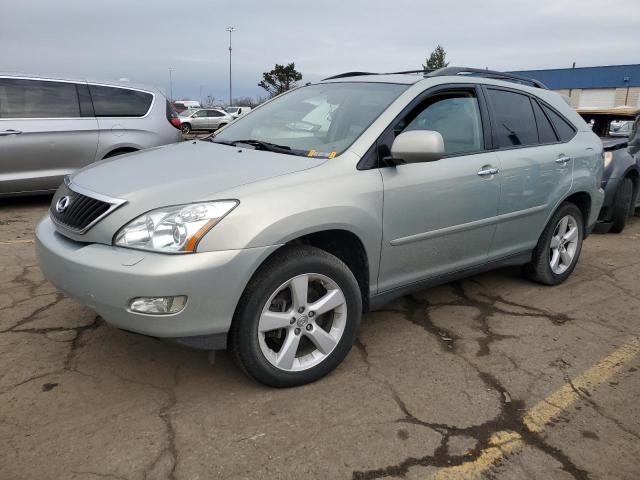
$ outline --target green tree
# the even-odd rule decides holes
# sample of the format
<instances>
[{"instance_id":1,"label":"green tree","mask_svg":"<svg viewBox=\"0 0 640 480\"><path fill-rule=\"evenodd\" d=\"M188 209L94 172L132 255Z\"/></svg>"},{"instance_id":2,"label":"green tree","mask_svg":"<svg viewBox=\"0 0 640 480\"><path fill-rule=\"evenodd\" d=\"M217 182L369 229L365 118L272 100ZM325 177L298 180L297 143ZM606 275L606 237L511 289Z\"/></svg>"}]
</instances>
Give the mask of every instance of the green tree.
<instances>
[{"instance_id":1,"label":"green tree","mask_svg":"<svg viewBox=\"0 0 640 480\"><path fill-rule=\"evenodd\" d=\"M442 46L438 44L434 51L430 55L426 60L426 64L422 65L424 69L437 69L446 67L450 64L446 60L446 52Z\"/></svg>"},{"instance_id":2,"label":"green tree","mask_svg":"<svg viewBox=\"0 0 640 480\"><path fill-rule=\"evenodd\" d=\"M285 66L277 63L271 71L263 73L263 79L258 84L258 86L266 90L271 98L275 96L297 86L297 82L302 79L302 74L295 69L295 65L293 62Z\"/></svg>"}]
</instances>

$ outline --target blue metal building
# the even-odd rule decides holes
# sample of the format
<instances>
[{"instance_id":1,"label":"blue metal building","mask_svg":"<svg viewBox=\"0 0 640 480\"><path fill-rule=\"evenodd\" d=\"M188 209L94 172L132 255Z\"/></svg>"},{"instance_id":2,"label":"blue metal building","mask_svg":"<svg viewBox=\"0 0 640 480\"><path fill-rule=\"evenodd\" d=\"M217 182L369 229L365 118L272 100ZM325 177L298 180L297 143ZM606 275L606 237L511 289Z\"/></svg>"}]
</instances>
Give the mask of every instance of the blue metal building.
<instances>
[{"instance_id":1,"label":"blue metal building","mask_svg":"<svg viewBox=\"0 0 640 480\"><path fill-rule=\"evenodd\" d=\"M557 69L517 71L511 72L541 81L551 89L558 91L571 97L573 107L613 107L623 105L627 105L640 107L640 64L630 64L628 65L618 65Z\"/></svg>"}]
</instances>

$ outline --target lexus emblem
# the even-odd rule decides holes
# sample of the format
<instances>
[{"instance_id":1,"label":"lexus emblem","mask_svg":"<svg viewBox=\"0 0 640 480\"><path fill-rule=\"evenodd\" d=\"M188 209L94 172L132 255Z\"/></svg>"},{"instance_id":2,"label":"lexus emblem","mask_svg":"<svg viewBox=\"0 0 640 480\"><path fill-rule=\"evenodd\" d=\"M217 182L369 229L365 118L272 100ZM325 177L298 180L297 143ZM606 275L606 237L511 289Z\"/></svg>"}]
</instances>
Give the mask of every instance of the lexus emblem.
<instances>
[{"instance_id":1,"label":"lexus emblem","mask_svg":"<svg viewBox=\"0 0 640 480\"><path fill-rule=\"evenodd\" d=\"M59 198L56 204L55 208L58 213L63 213L68 207L70 203L70 197L68 196L64 196Z\"/></svg>"}]
</instances>

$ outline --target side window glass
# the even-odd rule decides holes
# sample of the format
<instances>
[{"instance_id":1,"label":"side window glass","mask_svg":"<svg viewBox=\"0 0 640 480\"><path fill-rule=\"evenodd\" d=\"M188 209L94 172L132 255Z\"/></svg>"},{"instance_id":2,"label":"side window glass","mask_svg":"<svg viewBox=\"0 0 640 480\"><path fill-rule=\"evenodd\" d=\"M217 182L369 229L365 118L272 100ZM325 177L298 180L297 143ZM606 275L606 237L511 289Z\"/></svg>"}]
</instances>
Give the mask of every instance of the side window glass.
<instances>
[{"instance_id":1,"label":"side window glass","mask_svg":"<svg viewBox=\"0 0 640 480\"><path fill-rule=\"evenodd\" d=\"M430 99L406 118L399 122L395 129L396 135L402 131L423 130L430 130L439 132L443 137L446 155L453 155L481 151L484 147L481 116L477 98L470 93L468 94L450 94L438 96Z\"/></svg>"},{"instance_id":2,"label":"side window glass","mask_svg":"<svg viewBox=\"0 0 640 480\"><path fill-rule=\"evenodd\" d=\"M543 104L543 109L553 124L557 133L559 137L561 142L567 142L571 140L575 135L575 131L574 127L569 124L570 123L554 111Z\"/></svg>"},{"instance_id":3,"label":"side window glass","mask_svg":"<svg viewBox=\"0 0 640 480\"><path fill-rule=\"evenodd\" d=\"M208 116L211 117L219 117L223 116L223 114L215 110L212 110L208 111Z\"/></svg>"},{"instance_id":4,"label":"side window glass","mask_svg":"<svg viewBox=\"0 0 640 480\"><path fill-rule=\"evenodd\" d=\"M488 89L488 95L494 111L495 121L493 132L497 146L501 148L520 146L534 145L538 143L538 134L533 110L529 96L509 91L492 89Z\"/></svg>"},{"instance_id":5,"label":"side window glass","mask_svg":"<svg viewBox=\"0 0 640 480\"><path fill-rule=\"evenodd\" d=\"M70 83L34 80L12 79L0 79L0 118L75 118L80 117L80 107L75 84Z\"/></svg>"},{"instance_id":6,"label":"side window glass","mask_svg":"<svg viewBox=\"0 0 640 480\"><path fill-rule=\"evenodd\" d=\"M150 108L153 96L149 93L123 88L89 85L89 89L92 97L96 117L140 117L145 115Z\"/></svg>"},{"instance_id":7,"label":"side window glass","mask_svg":"<svg viewBox=\"0 0 640 480\"><path fill-rule=\"evenodd\" d=\"M202 110L197 112L194 115L195 118L206 117L207 115L207 111Z\"/></svg>"},{"instance_id":8,"label":"side window glass","mask_svg":"<svg viewBox=\"0 0 640 480\"><path fill-rule=\"evenodd\" d=\"M538 136L540 144L554 143L558 141L558 139L551 124L549 120L543 112L541 108L536 101L532 101L533 106L535 115L536 122L538 130Z\"/></svg>"}]
</instances>

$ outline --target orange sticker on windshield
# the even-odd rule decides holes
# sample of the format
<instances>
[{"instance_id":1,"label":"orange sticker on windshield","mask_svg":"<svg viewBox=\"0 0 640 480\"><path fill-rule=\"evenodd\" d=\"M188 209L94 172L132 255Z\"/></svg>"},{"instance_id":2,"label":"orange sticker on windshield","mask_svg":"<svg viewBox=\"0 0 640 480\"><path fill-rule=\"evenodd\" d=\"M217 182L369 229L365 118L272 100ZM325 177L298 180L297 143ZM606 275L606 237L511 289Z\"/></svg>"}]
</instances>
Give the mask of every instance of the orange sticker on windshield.
<instances>
[{"instance_id":1,"label":"orange sticker on windshield","mask_svg":"<svg viewBox=\"0 0 640 480\"><path fill-rule=\"evenodd\" d=\"M310 157L315 157L316 155L316 150L312 149L310 151L309 149L307 156Z\"/></svg>"}]
</instances>

